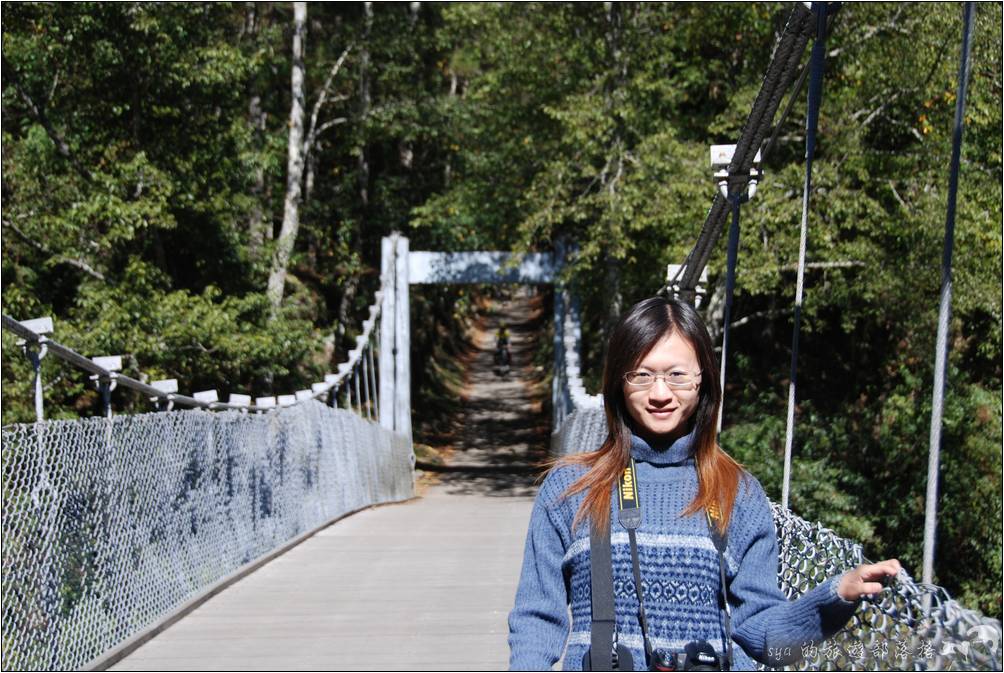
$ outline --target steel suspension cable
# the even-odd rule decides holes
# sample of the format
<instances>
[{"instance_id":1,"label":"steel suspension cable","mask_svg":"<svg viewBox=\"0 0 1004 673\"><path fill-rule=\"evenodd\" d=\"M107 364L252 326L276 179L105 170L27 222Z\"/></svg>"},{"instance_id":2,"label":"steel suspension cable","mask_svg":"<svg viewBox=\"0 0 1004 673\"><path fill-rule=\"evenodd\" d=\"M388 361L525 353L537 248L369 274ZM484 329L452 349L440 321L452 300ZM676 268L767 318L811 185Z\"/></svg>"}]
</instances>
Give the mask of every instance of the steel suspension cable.
<instances>
[{"instance_id":1,"label":"steel suspension cable","mask_svg":"<svg viewBox=\"0 0 1004 673\"><path fill-rule=\"evenodd\" d=\"M783 477L781 506L788 509L791 469L791 458L793 442L800 324L803 300L809 207L811 187L812 167L814 156L825 61L825 51L827 27L827 3L813 3L813 9L817 14L817 34L810 57L810 77L807 106L805 166L796 289L793 321L791 357L787 410Z\"/></svg>"},{"instance_id":2,"label":"steel suspension cable","mask_svg":"<svg viewBox=\"0 0 1004 673\"><path fill-rule=\"evenodd\" d=\"M376 341L375 337L371 336L367 346L367 352L369 360L369 369L371 377L371 384L373 392L372 400L373 400L375 415L378 420L379 418L379 373L377 369L377 364L373 354ZM373 334L377 334L376 329Z\"/></svg>"},{"instance_id":3,"label":"steel suspension cable","mask_svg":"<svg viewBox=\"0 0 1004 673\"><path fill-rule=\"evenodd\" d=\"M722 401L720 405L717 423L717 432L721 434L724 404L724 393L730 329L735 280L740 228L740 208L743 201L743 193L730 193L728 199L731 207L732 217L729 233L727 256L726 296L725 301L723 326L722 349L720 367L720 384L722 392ZM732 189L731 183L728 189Z\"/></svg>"},{"instance_id":4,"label":"steel suspension cable","mask_svg":"<svg viewBox=\"0 0 1004 673\"><path fill-rule=\"evenodd\" d=\"M360 383L359 379L360 375L360 365L357 363L352 372L352 377L355 395L357 413L363 416L364 402L360 390Z\"/></svg>"},{"instance_id":5,"label":"steel suspension cable","mask_svg":"<svg viewBox=\"0 0 1004 673\"><path fill-rule=\"evenodd\" d=\"M794 79L808 40L812 34L811 13L802 3L796 3L770 61L763 83L741 132L728 171L730 175L730 188L741 188L737 183L743 176L748 176L756 154L768 132L781 101ZM673 281L682 300L693 303L698 282L720 236L729 204L723 195L717 193L696 241L677 277Z\"/></svg>"},{"instance_id":6,"label":"steel suspension cable","mask_svg":"<svg viewBox=\"0 0 1004 673\"><path fill-rule=\"evenodd\" d=\"M360 363L362 379L363 377L362 389L364 400L359 413L372 421L372 417L370 404L372 399L370 388L370 383L368 359L365 356L365 352L361 351Z\"/></svg>"},{"instance_id":7,"label":"steel suspension cable","mask_svg":"<svg viewBox=\"0 0 1004 673\"><path fill-rule=\"evenodd\" d=\"M761 165L766 165L769 157L779 137L780 131L784 126L791 111L810 73L812 60L810 55L810 60L803 68L793 86L790 96L771 133L770 137L764 144L761 154ZM827 10L827 18L825 35L830 35L832 31L836 8L831 6ZM833 6L840 3L828 3Z\"/></svg>"},{"instance_id":8,"label":"steel suspension cable","mask_svg":"<svg viewBox=\"0 0 1004 673\"><path fill-rule=\"evenodd\" d=\"M944 393L947 378L948 334L951 310L952 282L952 259L961 150L964 125L965 100L970 70L971 40L975 7L973 2L965 2L963 32L954 124L942 266L942 276L936 344L936 355L930 436L925 515L922 581L930 584L933 580L933 564L937 517L938 480Z\"/></svg>"}]
</instances>

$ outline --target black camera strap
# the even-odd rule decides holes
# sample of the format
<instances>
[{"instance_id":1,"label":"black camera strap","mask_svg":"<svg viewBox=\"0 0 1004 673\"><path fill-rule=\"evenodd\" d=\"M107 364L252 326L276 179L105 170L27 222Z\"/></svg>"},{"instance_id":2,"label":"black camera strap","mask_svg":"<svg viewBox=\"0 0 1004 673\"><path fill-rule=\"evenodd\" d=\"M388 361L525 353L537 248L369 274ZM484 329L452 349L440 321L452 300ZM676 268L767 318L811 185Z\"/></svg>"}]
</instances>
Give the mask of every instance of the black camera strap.
<instances>
[{"instance_id":1,"label":"black camera strap","mask_svg":"<svg viewBox=\"0 0 1004 673\"><path fill-rule=\"evenodd\" d=\"M731 625L731 607L728 600L727 589L726 563L724 554L727 547L727 532L720 531L716 523L719 518L719 513L716 507L706 509L706 515L710 536L718 554L719 559L720 581L721 590L720 596L723 606L726 655L725 670L731 670L733 661L733 649Z\"/></svg>"},{"instance_id":2,"label":"black camera strap","mask_svg":"<svg viewBox=\"0 0 1004 673\"><path fill-rule=\"evenodd\" d=\"M647 618L642 597L640 564L637 546L636 531L641 524L642 516L638 495L635 464L632 458L622 474L618 487L619 501L618 520L628 533L631 553L635 590L639 607L639 620L642 631L647 667L651 662L653 649L649 638Z\"/></svg>"},{"instance_id":3,"label":"black camera strap","mask_svg":"<svg viewBox=\"0 0 1004 673\"><path fill-rule=\"evenodd\" d=\"M593 525L590 536L591 580L591 605L592 617L590 650L587 656L591 662L590 670L614 670L613 653L615 647L616 627L613 587L612 556L609 525L602 531ZM639 621L642 631L646 661L646 668L650 668L653 653L642 593L641 573L636 532L643 520L634 460L632 458L621 476L618 486L618 520L628 532L636 597L639 605ZM731 610L727 595L726 564L724 554L727 547L727 533L720 532L716 524L719 514L716 509L706 511L709 533L719 558L721 592L720 596L724 611L725 641L726 651L725 670L731 670L733 658L731 631Z\"/></svg>"},{"instance_id":4,"label":"black camera strap","mask_svg":"<svg viewBox=\"0 0 1004 673\"><path fill-rule=\"evenodd\" d=\"M614 641L616 625L613 585L612 557L609 525L601 529L593 524L590 535L591 614L591 646L587 656L589 665L588 670L597 671L615 671L613 660Z\"/></svg>"}]
</instances>

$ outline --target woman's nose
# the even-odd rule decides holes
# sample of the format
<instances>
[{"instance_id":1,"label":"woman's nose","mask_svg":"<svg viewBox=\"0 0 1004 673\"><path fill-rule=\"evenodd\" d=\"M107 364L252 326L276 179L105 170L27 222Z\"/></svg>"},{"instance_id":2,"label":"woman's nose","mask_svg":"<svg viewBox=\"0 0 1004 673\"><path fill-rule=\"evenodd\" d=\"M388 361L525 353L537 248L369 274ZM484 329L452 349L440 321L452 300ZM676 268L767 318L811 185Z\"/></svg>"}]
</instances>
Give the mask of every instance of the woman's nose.
<instances>
[{"instance_id":1,"label":"woman's nose","mask_svg":"<svg viewBox=\"0 0 1004 673\"><path fill-rule=\"evenodd\" d=\"M649 398L653 400L667 400L672 398L677 393L674 389L670 387L666 381L662 377L658 377L649 390Z\"/></svg>"}]
</instances>

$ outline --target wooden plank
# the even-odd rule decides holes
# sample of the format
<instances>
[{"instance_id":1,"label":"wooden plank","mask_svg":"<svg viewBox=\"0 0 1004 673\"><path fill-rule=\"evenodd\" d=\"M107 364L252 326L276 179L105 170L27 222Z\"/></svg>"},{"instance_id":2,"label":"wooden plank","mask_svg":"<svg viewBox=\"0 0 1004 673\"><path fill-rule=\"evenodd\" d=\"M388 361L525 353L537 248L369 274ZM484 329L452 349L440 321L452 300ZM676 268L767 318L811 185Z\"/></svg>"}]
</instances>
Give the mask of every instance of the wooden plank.
<instances>
[{"instance_id":1,"label":"wooden plank","mask_svg":"<svg viewBox=\"0 0 1004 673\"><path fill-rule=\"evenodd\" d=\"M214 597L117 664L112 670L501 670L508 664L507 615L513 604L532 501L530 497L491 497L451 494L439 486L419 500L362 511L322 531Z\"/></svg>"}]
</instances>

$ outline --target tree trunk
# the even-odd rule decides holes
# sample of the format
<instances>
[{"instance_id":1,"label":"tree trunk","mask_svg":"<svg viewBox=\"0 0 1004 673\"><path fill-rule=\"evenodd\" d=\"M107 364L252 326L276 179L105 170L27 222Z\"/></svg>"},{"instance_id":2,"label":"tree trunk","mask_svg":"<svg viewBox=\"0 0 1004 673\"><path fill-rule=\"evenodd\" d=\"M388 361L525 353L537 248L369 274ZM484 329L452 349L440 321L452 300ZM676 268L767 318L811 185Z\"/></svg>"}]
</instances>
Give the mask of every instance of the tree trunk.
<instances>
[{"instance_id":1,"label":"tree trunk","mask_svg":"<svg viewBox=\"0 0 1004 673\"><path fill-rule=\"evenodd\" d=\"M252 200L251 210L248 216L249 247L252 258L257 260L266 238L271 239L271 226L270 217L266 228L266 208L264 204L266 186L264 166L259 161L254 169L253 183L251 188ZM264 134L267 114L262 108L260 96L255 94L251 98L249 104L249 119L254 131L255 139L260 150L264 145Z\"/></svg>"},{"instance_id":2,"label":"tree trunk","mask_svg":"<svg viewBox=\"0 0 1004 673\"><path fill-rule=\"evenodd\" d=\"M299 225L299 208L302 197L302 182L304 166L304 120L305 116L304 93L304 82L305 72L304 59L307 7L305 2L294 2L294 27L291 82L292 101L290 109L286 190L282 225L276 246L268 282L267 294L273 313L277 312L282 300L289 261L294 246Z\"/></svg>"},{"instance_id":3,"label":"tree trunk","mask_svg":"<svg viewBox=\"0 0 1004 673\"><path fill-rule=\"evenodd\" d=\"M605 36L608 51L614 65L614 75L607 79L604 94L605 114L615 116L614 93L625 86L626 68L621 47L622 8L619 3L606 3L607 17L607 30ZM609 214L608 226L612 228L624 226L615 214L619 200L618 183L622 178L624 167L624 135L619 117L615 117L616 123L607 160L607 166L601 174L601 188L607 191ZM604 360L606 357L606 345L622 311L623 299L621 292L622 259L607 249L603 256L606 274L604 295L607 299L607 309L603 324Z\"/></svg>"},{"instance_id":4,"label":"tree trunk","mask_svg":"<svg viewBox=\"0 0 1004 673\"><path fill-rule=\"evenodd\" d=\"M459 83L459 79L452 65L450 71L450 86L447 98L452 99L456 97L458 93ZM451 155L447 153L445 161L443 176L444 187L451 187L452 169ZM453 109L451 104L450 109Z\"/></svg>"},{"instance_id":5,"label":"tree trunk","mask_svg":"<svg viewBox=\"0 0 1004 673\"><path fill-rule=\"evenodd\" d=\"M399 142L399 158L402 167L407 170L411 170L414 156L413 144L411 140L406 139ZM409 24L410 30L414 33L417 25L421 8L421 2L414 1L409 3ZM414 57L420 59L419 53L415 52Z\"/></svg>"},{"instance_id":6,"label":"tree trunk","mask_svg":"<svg viewBox=\"0 0 1004 673\"><path fill-rule=\"evenodd\" d=\"M724 274L717 279L706 299L705 307L705 323L713 343L720 352L720 340L723 333L724 319L726 279Z\"/></svg>"},{"instance_id":7,"label":"tree trunk","mask_svg":"<svg viewBox=\"0 0 1004 673\"><path fill-rule=\"evenodd\" d=\"M249 87L248 122L253 131L254 144L259 157L253 172L253 181L251 189L252 205L248 217L248 235L250 256L256 263L260 261L266 241L272 240L274 234L271 210L270 206L271 202L272 186L267 183L263 159L266 152L266 136L268 112L264 109L261 96L257 89L260 85L256 81ZM245 2L245 15L244 34L252 42L257 41L268 16L266 3Z\"/></svg>"},{"instance_id":8,"label":"tree trunk","mask_svg":"<svg viewBox=\"0 0 1004 673\"><path fill-rule=\"evenodd\" d=\"M304 183L304 199L309 200L313 191L315 180L317 161L317 152L311 152L307 158L306 163L306 175Z\"/></svg>"},{"instance_id":9,"label":"tree trunk","mask_svg":"<svg viewBox=\"0 0 1004 673\"><path fill-rule=\"evenodd\" d=\"M364 2L364 29L360 53L360 97L359 118L363 129L365 129L365 121L370 109L371 101L369 66L370 61L369 42L373 19L373 13L372 2ZM367 142L364 137L358 155L358 174L359 196L364 212L369 203L368 194L370 175L370 166L368 160ZM365 225L365 213L362 220Z\"/></svg>"},{"instance_id":10,"label":"tree trunk","mask_svg":"<svg viewBox=\"0 0 1004 673\"><path fill-rule=\"evenodd\" d=\"M336 327L337 338L335 344L336 354L338 353L338 349L343 343L346 333L345 327L349 322L359 280L359 274L349 274L342 289L342 294L339 302L337 328Z\"/></svg>"}]
</instances>

